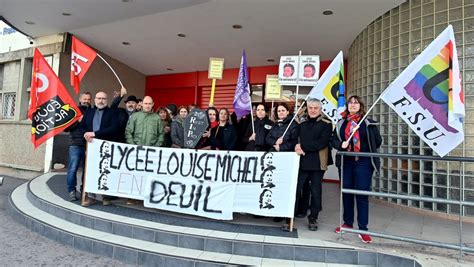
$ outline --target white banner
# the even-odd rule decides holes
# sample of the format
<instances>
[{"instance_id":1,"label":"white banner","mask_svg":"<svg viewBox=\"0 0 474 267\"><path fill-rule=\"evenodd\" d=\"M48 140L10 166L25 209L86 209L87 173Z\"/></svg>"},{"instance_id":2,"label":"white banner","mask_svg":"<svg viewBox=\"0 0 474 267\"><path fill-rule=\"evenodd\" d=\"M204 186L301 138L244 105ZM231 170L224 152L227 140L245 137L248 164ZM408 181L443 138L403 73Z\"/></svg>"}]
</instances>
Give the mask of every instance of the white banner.
<instances>
[{"instance_id":1,"label":"white banner","mask_svg":"<svg viewBox=\"0 0 474 267\"><path fill-rule=\"evenodd\" d=\"M143 200L146 207L156 208L217 219L230 220L233 212L243 212L258 215L280 217L293 217L297 179L299 166L299 157L293 152L254 152L178 149L138 146L112 142L96 139L87 147L87 162L85 192Z\"/></svg>"}]
</instances>

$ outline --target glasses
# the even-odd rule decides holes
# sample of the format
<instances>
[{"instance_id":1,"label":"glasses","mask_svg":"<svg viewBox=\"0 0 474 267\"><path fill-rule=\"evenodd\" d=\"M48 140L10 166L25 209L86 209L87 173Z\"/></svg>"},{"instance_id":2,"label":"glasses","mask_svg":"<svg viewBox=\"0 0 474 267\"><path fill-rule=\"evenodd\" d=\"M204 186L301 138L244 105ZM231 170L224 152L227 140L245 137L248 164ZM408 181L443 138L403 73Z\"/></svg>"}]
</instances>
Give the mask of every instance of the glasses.
<instances>
[{"instance_id":1,"label":"glasses","mask_svg":"<svg viewBox=\"0 0 474 267\"><path fill-rule=\"evenodd\" d=\"M356 101L353 101L349 102L349 104L354 104L352 105L360 104L360 103Z\"/></svg>"},{"instance_id":2,"label":"glasses","mask_svg":"<svg viewBox=\"0 0 474 267\"><path fill-rule=\"evenodd\" d=\"M101 100L106 100L108 98L103 98L97 97L94 99Z\"/></svg>"}]
</instances>

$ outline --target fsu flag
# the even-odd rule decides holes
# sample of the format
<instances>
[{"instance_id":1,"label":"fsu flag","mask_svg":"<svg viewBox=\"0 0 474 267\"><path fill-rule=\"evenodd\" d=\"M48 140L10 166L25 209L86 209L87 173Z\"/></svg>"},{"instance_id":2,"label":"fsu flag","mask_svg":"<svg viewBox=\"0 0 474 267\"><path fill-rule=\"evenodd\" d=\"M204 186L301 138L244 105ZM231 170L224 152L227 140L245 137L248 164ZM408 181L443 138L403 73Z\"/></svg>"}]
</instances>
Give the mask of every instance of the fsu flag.
<instances>
[{"instance_id":1,"label":"fsu flag","mask_svg":"<svg viewBox=\"0 0 474 267\"><path fill-rule=\"evenodd\" d=\"M420 138L442 157L464 141L463 120L465 116L464 95L461 85L459 65L454 36L453 28L450 24L390 85L382 94L382 98L410 127Z\"/></svg>"},{"instance_id":2,"label":"fsu flag","mask_svg":"<svg viewBox=\"0 0 474 267\"><path fill-rule=\"evenodd\" d=\"M309 93L308 97L319 99L322 103L322 111L335 123L341 118L341 114L345 109L345 96L344 73L343 53L341 50L334 59L316 84Z\"/></svg>"},{"instance_id":3,"label":"fsu flag","mask_svg":"<svg viewBox=\"0 0 474 267\"><path fill-rule=\"evenodd\" d=\"M246 55L244 50L242 55L239 73L233 104L234 110L238 118L240 118L250 113L251 113L251 100L249 87L248 74Z\"/></svg>"},{"instance_id":4,"label":"fsu flag","mask_svg":"<svg viewBox=\"0 0 474 267\"><path fill-rule=\"evenodd\" d=\"M75 90L76 94L80 92L80 82L90 67L97 55L95 51L85 44L73 36L72 39L71 65L71 86L73 86Z\"/></svg>"},{"instance_id":5,"label":"fsu flag","mask_svg":"<svg viewBox=\"0 0 474 267\"><path fill-rule=\"evenodd\" d=\"M62 83L41 54L38 49L35 49L33 61L33 68L31 89L30 96L30 105L28 113L28 117L32 120L32 142L36 148L49 138L61 132L72 123L79 119L82 114Z\"/></svg>"}]
</instances>

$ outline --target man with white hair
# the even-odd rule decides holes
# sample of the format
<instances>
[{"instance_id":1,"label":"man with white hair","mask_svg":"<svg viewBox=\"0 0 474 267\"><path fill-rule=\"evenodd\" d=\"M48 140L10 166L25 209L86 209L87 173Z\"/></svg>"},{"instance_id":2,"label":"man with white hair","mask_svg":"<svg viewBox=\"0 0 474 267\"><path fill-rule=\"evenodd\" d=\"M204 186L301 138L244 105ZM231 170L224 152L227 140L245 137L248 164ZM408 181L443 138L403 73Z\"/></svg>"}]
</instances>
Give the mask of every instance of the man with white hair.
<instances>
[{"instance_id":1,"label":"man with white hair","mask_svg":"<svg viewBox=\"0 0 474 267\"><path fill-rule=\"evenodd\" d=\"M123 131L120 131L120 123L117 109L112 109L108 107L107 93L101 91L96 94L94 99L95 107L87 110L81 123L81 127L85 133L84 136L87 142L91 142L95 138L96 138L108 141L118 141L123 140ZM89 199L82 203L83 206L89 206L95 202ZM111 205L110 200L104 196L103 201L103 205Z\"/></svg>"}]
</instances>

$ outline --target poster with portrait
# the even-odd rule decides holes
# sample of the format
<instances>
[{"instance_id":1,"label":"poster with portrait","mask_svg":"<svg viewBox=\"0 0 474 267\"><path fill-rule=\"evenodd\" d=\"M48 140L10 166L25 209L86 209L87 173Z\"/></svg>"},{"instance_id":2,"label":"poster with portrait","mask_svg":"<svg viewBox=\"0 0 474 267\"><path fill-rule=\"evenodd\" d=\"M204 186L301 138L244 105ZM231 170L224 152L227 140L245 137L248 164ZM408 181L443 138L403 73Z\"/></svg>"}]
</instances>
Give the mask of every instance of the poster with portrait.
<instances>
[{"instance_id":1,"label":"poster with portrait","mask_svg":"<svg viewBox=\"0 0 474 267\"><path fill-rule=\"evenodd\" d=\"M296 85L297 83L298 71L298 57L297 55L295 56L281 56L280 59L279 71L278 76L278 80L280 85Z\"/></svg>"},{"instance_id":2,"label":"poster with portrait","mask_svg":"<svg viewBox=\"0 0 474 267\"><path fill-rule=\"evenodd\" d=\"M319 77L320 61L319 56L315 55L305 55L300 57L299 63L298 74L298 84L302 86L314 86L316 83Z\"/></svg>"}]
</instances>

